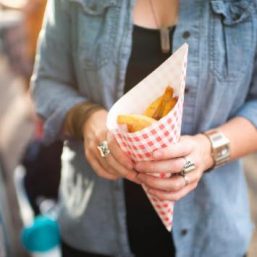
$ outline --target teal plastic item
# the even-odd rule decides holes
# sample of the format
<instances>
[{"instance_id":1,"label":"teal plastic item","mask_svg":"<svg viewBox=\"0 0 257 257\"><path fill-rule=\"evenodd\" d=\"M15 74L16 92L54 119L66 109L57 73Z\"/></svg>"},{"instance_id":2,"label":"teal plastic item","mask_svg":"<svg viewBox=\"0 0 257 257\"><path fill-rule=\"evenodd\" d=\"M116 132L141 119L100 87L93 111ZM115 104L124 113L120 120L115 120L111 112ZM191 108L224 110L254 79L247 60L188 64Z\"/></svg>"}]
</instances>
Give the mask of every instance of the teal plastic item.
<instances>
[{"instance_id":1,"label":"teal plastic item","mask_svg":"<svg viewBox=\"0 0 257 257\"><path fill-rule=\"evenodd\" d=\"M35 218L34 223L30 226L24 228L21 234L21 239L22 243L26 249L30 252L44 252L48 251L52 249L60 244L60 233L58 223L54 220L46 216L39 216Z\"/></svg>"}]
</instances>

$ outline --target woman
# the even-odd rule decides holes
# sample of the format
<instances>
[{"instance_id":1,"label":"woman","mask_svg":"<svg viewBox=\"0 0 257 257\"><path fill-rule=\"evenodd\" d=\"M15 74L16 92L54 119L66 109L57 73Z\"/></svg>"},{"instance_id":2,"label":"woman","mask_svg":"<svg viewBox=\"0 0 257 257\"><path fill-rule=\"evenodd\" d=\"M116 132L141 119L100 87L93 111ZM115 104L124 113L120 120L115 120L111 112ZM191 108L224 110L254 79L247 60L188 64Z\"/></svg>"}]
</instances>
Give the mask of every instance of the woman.
<instances>
[{"instance_id":1,"label":"woman","mask_svg":"<svg viewBox=\"0 0 257 257\"><path fill-rule=\"evenodd\" d=\"M59 217L62 234L64 256L134 256L202 256L214 257L221 256L242 256L246 253L252 230L249 214L246 185L239 158L257 150L257 74L256 51L257 26L256 1L186 1L110 0L49 0L34 75L32 79L34 96L38 112L45 120L46 140L51 141L61 136L68 136L63 148L60 199L61 210ZM190 47L181 139L178 144L153 152L153 161L133 164L124 154L106 128L107 111L117 99L156 67L186 40ZM177 201L175 205L172 235L166 232L147 201L138 184L145 184L151 194L161 199ZM149 173L159 171L174 173L172 177L165 179L153 178Z\"/></svg>"}]
</instances>

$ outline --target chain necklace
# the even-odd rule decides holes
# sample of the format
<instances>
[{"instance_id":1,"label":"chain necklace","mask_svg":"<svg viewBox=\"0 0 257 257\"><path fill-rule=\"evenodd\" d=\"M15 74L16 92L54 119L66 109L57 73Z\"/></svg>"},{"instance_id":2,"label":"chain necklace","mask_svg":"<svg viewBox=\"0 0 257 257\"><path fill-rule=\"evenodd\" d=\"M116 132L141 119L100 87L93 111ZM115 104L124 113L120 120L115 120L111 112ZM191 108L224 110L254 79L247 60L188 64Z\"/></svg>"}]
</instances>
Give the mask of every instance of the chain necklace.
<instances>
[{"instance_id":1,"label":"chain necklace","mask_svg":"<svg viewBox=\"0 0 257 257\"><path fill-rule=\"evenodd\" d=\"M158 27L160 32L160 39L161 49L163 53L170 53L171 49L170 34L170 29L167 27L162 26L159 21L156 14L153 4L152 0L149 0L150 5L151 9L154 19L156 27Z\"/></svg>"}]
</instances>

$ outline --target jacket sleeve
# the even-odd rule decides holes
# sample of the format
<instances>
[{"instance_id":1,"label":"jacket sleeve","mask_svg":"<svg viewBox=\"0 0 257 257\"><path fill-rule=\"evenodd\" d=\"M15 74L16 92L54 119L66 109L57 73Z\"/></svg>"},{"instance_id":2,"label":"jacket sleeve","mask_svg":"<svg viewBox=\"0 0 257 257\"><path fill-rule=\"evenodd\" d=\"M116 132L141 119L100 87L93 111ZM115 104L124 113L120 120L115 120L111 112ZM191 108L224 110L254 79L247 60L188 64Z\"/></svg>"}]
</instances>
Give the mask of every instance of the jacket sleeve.
<instances>
[{"instance_id":1,"label":"jacket sleeve","mask_svg":"<svg viewBox=\"0 0 257 257\"><path fill-rule=\"evenodd\" d=\"M76 88L76 80L74 70L72 57L71 34L70 28L71 24L68 8L69 1L65 0L48 0L42 29L40 33L39 42L35 63L34 71L31 82L32 95L34 99L37 113L44 119L44 129L45 141L49 143L55 140L60 134L65 117L66 114L71 107L88 99L84 96L80 95Z\"/></svg>"},{"instance_id":2,"label":"jacket sleeve","mask_svg":"<svg viewBox=\"0 0 257 257\"><path fill-rule=\"evenodd\" d=\"M257 129L257 55L256 53L255 59L255 63L253 72L252 77L252 79L250 87L245 104L240 108L236 114L236 116L240 116L245 118L248 119Z\"/></svg>"}]
</instances>

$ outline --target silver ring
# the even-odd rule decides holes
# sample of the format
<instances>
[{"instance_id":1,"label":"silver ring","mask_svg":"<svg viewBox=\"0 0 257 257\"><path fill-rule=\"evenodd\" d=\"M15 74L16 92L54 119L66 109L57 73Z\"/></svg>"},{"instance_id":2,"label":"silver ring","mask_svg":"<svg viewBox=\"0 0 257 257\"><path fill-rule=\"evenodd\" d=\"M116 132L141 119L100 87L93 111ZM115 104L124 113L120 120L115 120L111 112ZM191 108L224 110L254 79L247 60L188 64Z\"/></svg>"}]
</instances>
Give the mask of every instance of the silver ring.
<instances>
[{"instance_id":1,"label":"silver ring","mask_svg":"<svg viewBox=\"0 0 257 257\"><path fill-rule=\"evenodd\" d=\"M188 160L184 157L185 161L185 162L182 172L181 170L181 175L184 176L189 173L195 170L195 168L196 168L194 163L192 161Z\"/></svg>"},{"instance_id":2,"label":"silver ring","mask_svg":"<svg viewBox=\"0 0 257 257\"><path fill-rule=\"evenodd\" d=\"M181 175L183 174L179 174L184 178L185 184L186 187L190 182L187 176L186 175L186 174Z\"/></svg>"},{"instance_id":3,"label":"silver ring","mask_svg":"<svg viewBox=\"0 0 257 257\"><path fill-rule=\"evenodd\" d=\"M108 144L106 140L102 141L97 147L98 151L99 150L101 157L105 158L110 154L110 150L108 146Z\"/></svg>"}]
</instances>

